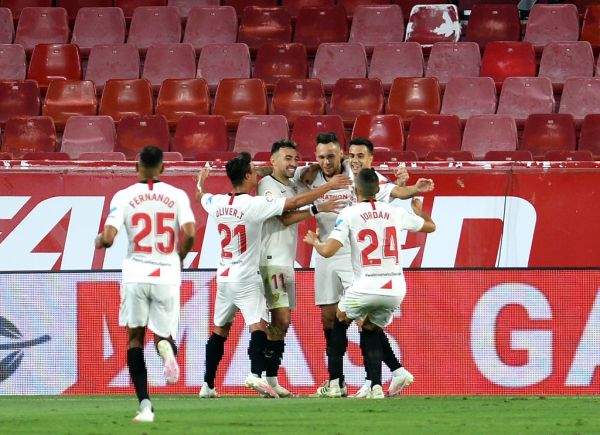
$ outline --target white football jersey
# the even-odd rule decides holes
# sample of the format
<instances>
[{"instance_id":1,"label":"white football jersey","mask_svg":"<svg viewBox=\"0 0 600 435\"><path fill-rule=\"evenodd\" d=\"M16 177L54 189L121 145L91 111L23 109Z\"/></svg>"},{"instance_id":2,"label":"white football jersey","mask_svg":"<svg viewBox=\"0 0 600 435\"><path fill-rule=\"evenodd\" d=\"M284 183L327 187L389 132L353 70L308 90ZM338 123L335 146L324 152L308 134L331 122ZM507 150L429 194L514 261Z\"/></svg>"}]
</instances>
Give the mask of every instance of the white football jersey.
<instances>
[{"instance_id":1,"label":"white football jersey","mask_svg":"<svg viewBox=\"0 0 600 435\"><path fill-rule=\"evenodd\" d=\"M194 223L194 218L189 198L184 191L164 182L152 183L152 188L145 182L137 183L116 193L111 201L109 215L104 223L119 230L124 224L129 242L127 255L123 263L122 279L124 283L135 283L180 284L180 260L177 252L179 228L186 223Z\"/></svg>"},{"instance_id":2,"label":"white football jersey","mask_svg":"<svg viewBox=\"0 0 600 435\"><path fill-rule=\"evenodd\" d=\"M394 199L390 196L393 189L397 186L387 178L380 173L375 171L378 177L379 181L379 185L380 189L376 196L376 201L390 202ZM355 176L351 169L350 163L351 165L350 159L346 159L343 163L344 168L348 172L350 177L353 182L353 187L352 191L353 195L352 202L354 203L358 202L354 185L354 178Z\"/></svg>"},{"instance_id":3,"label":"white football jersey","mask_svg":"<svg viewBox=\"0 0 600 435\"><path fill-rule=\"evenodd\" d=\"M374 294L383 294L400 295L400 288L404 286L404 281L400 256L401 246L399 242L399 235L402 230L418 231L423 227L424 219L418 216L410 214L403 209L389 204L377 201L366 201L346 208L340 213L331 237L346 246L350 245L353 271L353 288L359 291Z\"/></svg>"},{"instance_id":4,"label":"white football jersey","mask_svg":"<svg viewBox=\"0 0 600 435\"><path fill-rule=\"evenodd\" d=\"M263 196L253 196L246 194L233 195L229 194L204 194L201 200L202 205L208 214L216 218L221 239L221 257L217 270L217 282L243 282L254 281L260 283L262 282L259 271L259 263L263 222L268 219L283 213L286 199Z\"/></svg>"},{"instance_id":5,"label":"white football jersey","mask_svg":"<svg viewBox=\"0 0 600 435\"><path fill-rule=\"evenodd\" d=\"M260 262L260 266L273 265L294 267L296 253L298 229L298 224L286 226L276 217L271 217L263 223ZM269 198L287 198L295 196L306 189L301 187L291 178L288 185L282 183L272 176L268 176L261 179L258 185L258 195L265 196Z\"/></svg>"}]
</instances>

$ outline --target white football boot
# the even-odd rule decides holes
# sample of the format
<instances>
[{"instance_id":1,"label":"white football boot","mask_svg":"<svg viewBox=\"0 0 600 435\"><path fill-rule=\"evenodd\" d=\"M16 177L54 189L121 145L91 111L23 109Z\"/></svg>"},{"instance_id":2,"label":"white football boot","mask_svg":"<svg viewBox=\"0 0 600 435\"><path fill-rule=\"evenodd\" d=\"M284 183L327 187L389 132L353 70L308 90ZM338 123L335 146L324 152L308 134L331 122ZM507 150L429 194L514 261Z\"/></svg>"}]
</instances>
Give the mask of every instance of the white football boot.
<instances>
[{"instance_id":1,"label":"white football boot","mask_svg":"<svg viewBox=\"0 0 600 435\"><path fill-rule=\"evenodd\" d=\"M154 415L151 402L147 399L141 400L139 411L137 415L133 419L134 422L146 422L144 423L150 422L150 423L154 421Z\"/></svg>"},{"instance_id":2,"label":"white football boot","mask_svg":"<svg viewBox=\"0 0 600 435\"><path fill-rule=\"evenodd\" d=\"M392 372L392 380L388 389L387 395L390 397L397 395L402 391L402 389L412 384L414 380L414 376L403 367L400 367Z\"/></svg>"},{"instance_id":3,"label":"white football boot","mask_svg":"<svg viewBox=\"0 0 600 435\"><path fill-rule=\"evenodd\" d=\"M221 397L219 393L217 392L216 387L211 389L206 382L204 382L199 393L199 397L202 398L217 398Z\"/></svg>"},{"instance_id":4,"label":"white football boot","mask_svg":"<svg viewBox=\"0 0 600 435\"><path fill-rule=\"evenodd\" d=\"M376 385L371 388L371 390L366 397L366 399L384 399L385 395L381 386L382 385Z\"/></svg>"},{"instance_id":5,"label":"white football boot","mask_svg":"<svg viewBox=\"0 0 600 435\"><path fill-rule=\"evenodd\" d=\"M345 397L343 393L346 391L346 386L340 387L339 383L339 379L335 379L330 381L326 381L322 386L317 389L316 393L311 394L309 397L320 398L334 398Z\"/></svg>"},{"instance_id":6,"label":"white football boot","mask_svg":"<svg viewBox=\"0 0 600 435\"><path fill-rule=\"evenodd\" d=\"M173 349L170 343L166 340L161 340L157 345L158 351L163 363L164 369L164 374L168 384L173 384L177 382L179 378L179 374L180 370L174 354Z\"/></svg>"},{"instance_id":7,"label":"white football boot","mask_svg":"<svg viewBox=\"0 0 600 435\"><path fill-rule=\"evenodd\" d=\"M288 390L282 386L278 383L278 378L276 377L266 377L267 382L273 389L278 395L281 398L287 398L295 396Z\"/></svg>"},{"instance_id":8,"label":"white football boot","mask_svg":"<svg viewBox=\"0 0 600 435\"><path fill-rule=\"evenodd\" d=\"M355 398L366 398L369 393L370 393L371 389L371 381L369 380L365 380L365 382L361 387L352 397Z\"/></svg>"},{"instance_id":9,"label":"white football boot","mask_svg":"<svg viewBox=\"0 0 600 435\"><path fill-rule=\"evenodd\" d=\"M246 379L245 386L256 391L262 395L266 397L275 398L279 398L277 393L269 384L266 380L256 376L254 374L250 373Z\"/></svg>"}]
</instances>

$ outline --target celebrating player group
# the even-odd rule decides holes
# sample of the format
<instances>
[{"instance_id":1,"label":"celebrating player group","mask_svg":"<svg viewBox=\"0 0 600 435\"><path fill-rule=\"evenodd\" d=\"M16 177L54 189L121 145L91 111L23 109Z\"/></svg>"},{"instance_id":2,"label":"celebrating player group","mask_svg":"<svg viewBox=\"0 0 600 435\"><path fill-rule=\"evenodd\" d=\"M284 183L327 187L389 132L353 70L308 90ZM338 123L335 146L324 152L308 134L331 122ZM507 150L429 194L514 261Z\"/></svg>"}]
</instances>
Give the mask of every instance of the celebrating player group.
<instances>
[{"instance_id":1,"label":"celebrating player group","mask_svg":"<svg viewBox=\"0 0 600 435\"><path fill-rule=\"evenodd\" d=\"M282 140L272 144L270 173L260 180L250 154L243 152L226 163L226 172L233 188L229 194L210 194L204 185L210 170L204 169L198 174L195 197L216 221L221 241L221 253L217 271L217 286L212 333L207 341L204 381L199 394L202 399L220 397L214 382L224 351L224 344L235 316L239 310L250 330L249 356L250 368L245 384L266 398L290 397L294 394L279 384L278 374L296 295L294 267L299 222L315 215L318 231L310 231L303 237L318 253L315 266L315 303L320 309L325 338L329 379L311 396L318 397L346 397L347 393L343 370L343 359L347 346L347 329L354 320L360 327L360 344L366 371L366 382L353 397L378 399L386 397L382 385L382 363L393 372L387 395L394 396L413 382L413 376L399 362L384 331L406 294L398 241L401 231L434 232L435 225L414 196L433 190L435 184L429 179L420 179L413 185L406 185L408 175L403 167L395 169L396 182L391 182L371 168L374 146L365 138L353 138L346 158L334 133L321 133L316 138L315 165L300 168L295 142ZM113 199L103 232L96 239L96 248L109 248L123 225L129 238L129 250L123 266L120 324L129 328L128 367L141 406L135 421L154 421L154 411L148 395L146 367L142 350L146 326L154 333L157 350L163 362L167 383L177 382L179 374L176 358L175 336L179 314L179 291L181 262L194 243L194 220L186 193L158 180L163 168L161 150L149 145L141 152L137 168L140 182L117 193ZM396 199L411 199L413 215L388 203ZM181 231L184 240L177 240Z\"/></svg>"}]
</instances>

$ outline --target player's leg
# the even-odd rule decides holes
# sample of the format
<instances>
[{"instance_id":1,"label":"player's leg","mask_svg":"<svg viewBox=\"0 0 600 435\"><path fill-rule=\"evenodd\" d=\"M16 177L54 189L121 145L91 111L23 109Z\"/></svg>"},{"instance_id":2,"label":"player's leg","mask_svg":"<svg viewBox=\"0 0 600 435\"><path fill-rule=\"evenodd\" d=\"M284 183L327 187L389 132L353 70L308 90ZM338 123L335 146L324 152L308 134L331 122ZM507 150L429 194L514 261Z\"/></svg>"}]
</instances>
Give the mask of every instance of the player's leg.
<instances>
[{"instance_id":1,"label":"player's leg","mask_svg":"<svg viewBox=\"0 0 600 435\"><path fill-rule=\"evenodd\" d=\"M376 325L370 322L368 316L363 322L362 329L360 333L360 344L368 377L371 381L371 392L366 398L384 398L383 391L381 386L382 382L382 362L383 354L379 332L380 328Z\"/></svg>"},{"instance_id":2,"label":"player's leg","mask_svg":"<svg viewBox=\"0 0 600 435\"><path fill-rule=\"evenodd\" d=\"M148 325L149 329L154 332L154 342L163 364L164 374L168 384L173 384L178 381L180 370L176 359L177 349L175 342L179 322L180 302L180 292L179 285L159 284L149 284L150 292L150 303Z\"/></svg>"},{"instance_id":3,"label":"player's leg","mask_svg":"<svg viewBox=\"0 0 600 435\"><path fill-rule=\"evenodd\" d=\"M143 422L150 422L154 420L154 415L148 392L147 370L143 351L145 332L148 319L149 308L148 289L146 284L134 283L123 283L121 290L121 300L119 318L119 325L127 327L128 341L127 364L140 406L138 414L134 417L134 421Z\"/></svg>"},{"instance_id":4,"label":"player's leg","mask_svg":"<svg viewBox=\"0 0 600 435\"><path fill-rule=\"evenodd\" d=\"M261 374L265 370L266 362L265 352L267 345L267 322L268 314L264 294L261 283L236 283L237 287L234 303L240 310L249 329L251 335L249 344L248 353L250 361L251 370L246 380L246 386L256 391L265 396L277 398L277 394L267 381L261 378Z\"/></svg>"}]
</instances>

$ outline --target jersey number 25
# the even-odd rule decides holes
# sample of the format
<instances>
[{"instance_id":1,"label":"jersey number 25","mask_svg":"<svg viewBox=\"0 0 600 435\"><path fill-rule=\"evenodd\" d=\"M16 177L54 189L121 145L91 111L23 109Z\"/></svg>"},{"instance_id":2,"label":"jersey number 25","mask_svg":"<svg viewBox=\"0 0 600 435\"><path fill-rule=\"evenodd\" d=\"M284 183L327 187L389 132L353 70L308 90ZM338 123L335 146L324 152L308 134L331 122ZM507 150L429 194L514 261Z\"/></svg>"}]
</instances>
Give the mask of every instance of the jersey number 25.
<instances>
[{"instance_id":1,"label":"jersey number 25","mask_svg":"<svg viewBox=\"0 0 600 435\"><path fill-rule=\"evenodd\" d=\"M165 236L165 240L155 243L154 249L163 254L169 254L173 252L175 248L175 231L170 222L175 220L175 213L157 212L154 217L146 213L137 213L132 216L132 227L141 227L139 231L134 238L134 252L139 253L145 253L149 254L153 252L153 247L142 244L143 240L154 230L155 236Z\"/></svg>"}]
</instances>

